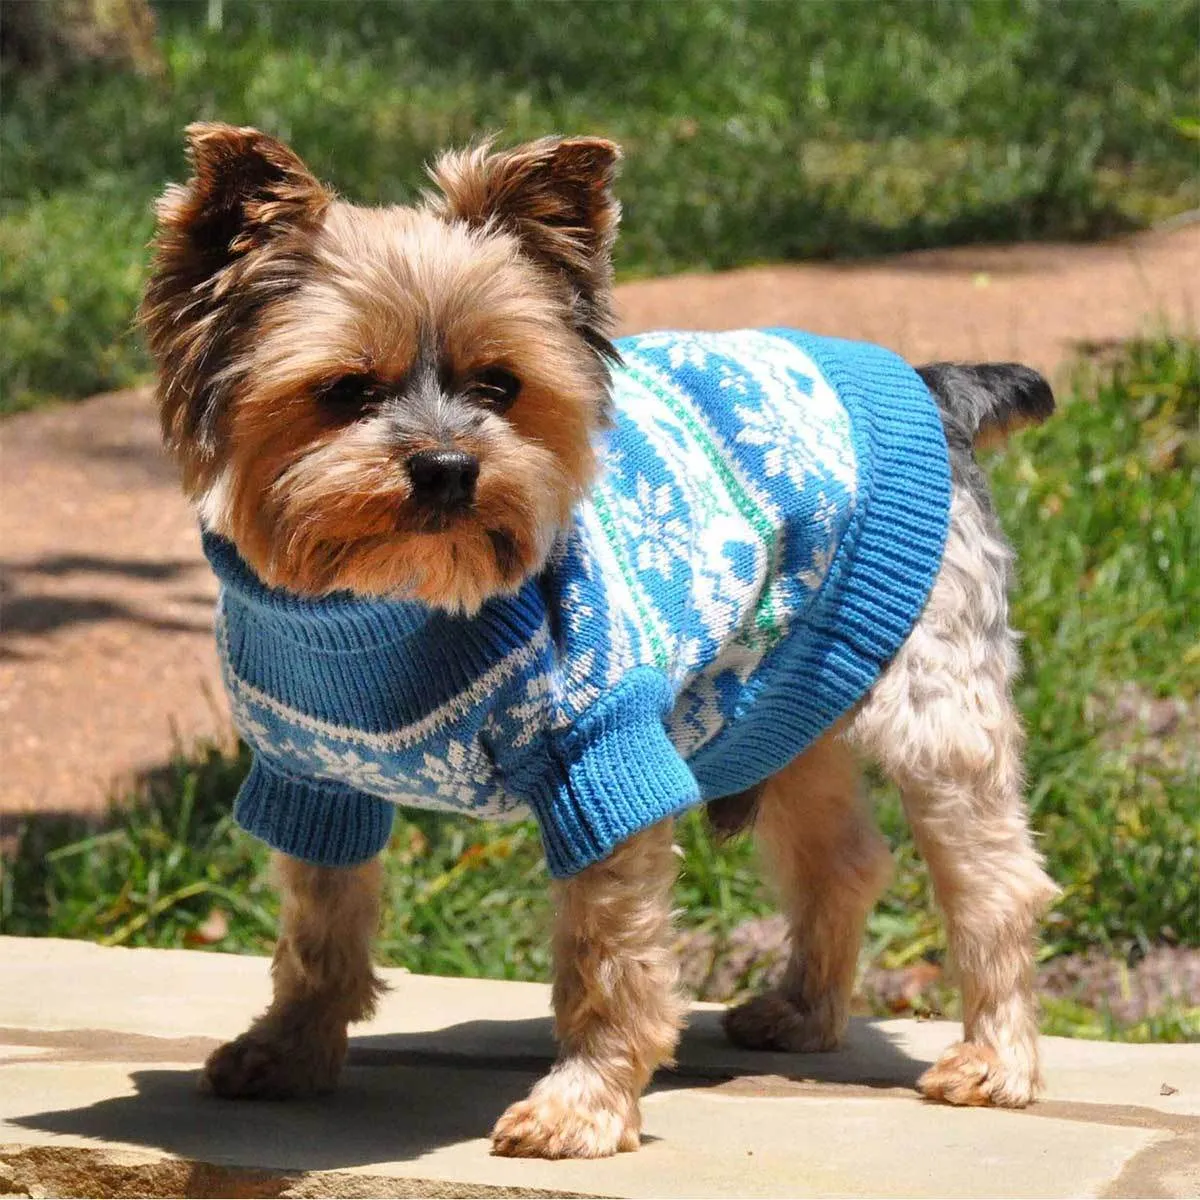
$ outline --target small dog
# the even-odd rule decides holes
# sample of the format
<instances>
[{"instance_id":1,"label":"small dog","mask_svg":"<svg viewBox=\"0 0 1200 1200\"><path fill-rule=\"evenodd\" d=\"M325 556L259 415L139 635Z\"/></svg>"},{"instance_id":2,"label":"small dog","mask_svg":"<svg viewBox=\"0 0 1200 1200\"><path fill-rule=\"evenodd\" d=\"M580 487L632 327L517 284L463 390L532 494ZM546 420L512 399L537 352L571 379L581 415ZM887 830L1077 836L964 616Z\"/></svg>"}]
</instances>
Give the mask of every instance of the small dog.
<instances>
[{"instance_id":1,"label":"small dog","mask_svg":"<svg viewBox=\"0 0 1200 1200\"><path fill-rule=\"evenodd\" d=\"M790 917L792 950L781 985L727 1013L727 1034L742 1047L829 1051L844 1034L863 924L889 873L889 854L860 797L858 759L873 758L897 784L945 914L962 983L965 1036L921 1077L923 1095L956 1104L1027 1105L1039 1086L1032 966L1036 918L1055 893L1030 836L1022 795L1022 731L1010 692L1017 661L1005 598L1011 561L971 449L979 437L1049 415L1054 401L1042 377L1016 365L908 367L884 351L781 331L649 336L611 343L616 146L599 138L547 139L504 152L485 147L443 155L431 172L436 188L411 207L365 209L337 200L286 146L255 130L206 123L188 129L193 178L160 199L154 265L140 316L156 361L163 434L205 528L206 549L224 584L217 628L236 718L257 759L238 803L238 820L274 846L283 906L270 1009L206 1063L206 1085L221 1097L288 1097L330 1090L344 1060L348 1024L370 1015L381 987L369 961L382 881L378 861L396 800L502 816L519 803L536 811L557 883L553 1003L560 1056L552 1071L494 1127L496 1153L589 1158L638 1147L641 1095L656 1067L670 1060L684 1013L671 954L672 815L704 800L719 831L751 823Z\"/></svg>"}]
</instances>

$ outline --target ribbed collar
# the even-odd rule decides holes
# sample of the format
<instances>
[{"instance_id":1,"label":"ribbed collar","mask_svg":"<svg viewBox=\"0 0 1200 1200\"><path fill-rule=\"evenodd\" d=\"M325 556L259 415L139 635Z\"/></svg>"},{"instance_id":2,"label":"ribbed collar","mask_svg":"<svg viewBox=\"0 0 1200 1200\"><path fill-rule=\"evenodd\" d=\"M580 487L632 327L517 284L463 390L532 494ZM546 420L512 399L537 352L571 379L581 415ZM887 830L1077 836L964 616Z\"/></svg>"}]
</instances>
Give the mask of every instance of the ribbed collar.
<instances>
[{"instance_id":1,"label":"ribbed collar","mask_svg":"<svg viewBox=\"0 0 1200 1200\"><path fill-rule=\"evenodd\" d=\"M398 643L421 633L423 642L453 644L462 654L479 654L478 663L488 661L491 652L506 652L524 643L546 623L546 605L539 578L527 579L516 594L494 597L474 616L451 615L418 601L365 599L343 590L313 600L261 582L228 539L202 528L202 548L221 584L243 609L260 618L260 624L297 641L325 649L339 650L351 645L363 648L382 642Z\"/></svg>"},{"instance_id":2,"label":"ribbed collar","mask_svg":"<svg viewBox=\"0 0 1200 1200\"><path fill-rule=\"evenodd\" d=\"M305 598L283 589L271 587L262 582L240 555L230 540L204 529L202 533L203 550L223 586L235 595L242 605L262 613L273 625L300 633L334 625L359 627L364 631L371 629L387 629L393 638L407 637L422 630L434 614L428 606L418 601L396 600L367 600L346 591L334 592L319 598Z\"/></svg>"}]
</instances>

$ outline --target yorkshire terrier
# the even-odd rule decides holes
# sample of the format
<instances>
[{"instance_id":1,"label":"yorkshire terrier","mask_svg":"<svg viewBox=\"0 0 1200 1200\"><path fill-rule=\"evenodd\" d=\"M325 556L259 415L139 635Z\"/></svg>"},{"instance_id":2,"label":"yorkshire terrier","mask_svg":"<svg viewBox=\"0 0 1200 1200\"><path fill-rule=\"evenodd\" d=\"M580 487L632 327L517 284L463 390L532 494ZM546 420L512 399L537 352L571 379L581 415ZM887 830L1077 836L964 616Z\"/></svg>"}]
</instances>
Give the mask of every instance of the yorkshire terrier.
<instances>
[{"instance_id":1,"label":"yorkshire terrier","mask_svg":"<svg viewBox=\"0 0 1200 1200\"><path fill-rule=\"evenodd\" d=\"M348 1024L369 1017L381 988L369 956L379 917L382 851L396 802L497 816L534 811L554 879L556 1065L493 1129L497 1154L596 1158L639 1145L639 1099L657 1065L670 1062L685 1011L672 954L673 815L704 802L718 833L751 823L791 921L791 955L780 986L729 1011L727 1033L740 1046L806 1052L834 1049L845 1030L863 924L889 873L889 853L860 795L860 760L873 759L897 784L945 916L962 987L964 1035L918 1082L924 1096L960 1105L1027 1105L1039 1086L1033 968L1035 922L1055 892L1032 841L1022 794L1022 728L1010 691L1018 660L1006 610L1011 560L972 450L979 439L1049 415L1054 401L1042 377L1014 364L909 366L885 350L782 330L653 334L614 343L611 253L620 211L612 190L620 150L601 138L546 139L501 152L488 146L443 155L431 170L434 187L410 207L361 208L336 198L285 145L253 129L205 123L188 129L192 177L160 199L154 265L140 315L157 365L162 429L223 585L216 627L235 717L256 758L237 805L238 821L273 846L283 908L270 1009L205 1064L207 1088L225 1097L297 1097L333 1088L345 1054Z\"/></svg>"}]
</instances>

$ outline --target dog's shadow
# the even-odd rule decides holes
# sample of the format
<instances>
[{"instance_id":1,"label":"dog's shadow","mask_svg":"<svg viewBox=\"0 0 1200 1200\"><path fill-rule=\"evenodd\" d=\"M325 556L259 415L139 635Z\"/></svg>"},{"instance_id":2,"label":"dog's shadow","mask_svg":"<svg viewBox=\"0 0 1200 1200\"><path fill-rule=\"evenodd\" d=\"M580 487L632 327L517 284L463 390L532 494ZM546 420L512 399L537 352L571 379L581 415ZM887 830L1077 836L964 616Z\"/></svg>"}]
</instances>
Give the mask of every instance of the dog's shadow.
<instances>
[{"instance_id":1,"label":"dog's shadow","mask_svg":"<svg viewBox=\"0 0 1200 1200\"><path fill-rule=\"evenodd\" d=\"M471 1021L436 1032L352 1038L347 1068L337 1093L317 1100L284 1102L218 1100L198 1093L199 1069L147 1068L131 1071L132 1094L105 1099L87 1107L35 1113L9 1123L42 1132L152 1148L187 1160L289 1171L331 1170L418 1159L443 1147L485 1137L507 1105L523 1096L554 1059L549 1018L507 1021ZM910 1089L926 1065L907 1056L875 1021L854 1020L845 1048L834 1053L802 1055L736 1053L729 1048L714 1011L694 1012L680 1055L681 1067L658 1074L650 1093L677 1088L726 1087L760 1096L795 1094L795 1080L812 1084L818 1094L824 1085ZM211 1048L192 1041L193 1052ZM163 1061L164 1046L151 1057Z\"/></svg>"}]
</instances>

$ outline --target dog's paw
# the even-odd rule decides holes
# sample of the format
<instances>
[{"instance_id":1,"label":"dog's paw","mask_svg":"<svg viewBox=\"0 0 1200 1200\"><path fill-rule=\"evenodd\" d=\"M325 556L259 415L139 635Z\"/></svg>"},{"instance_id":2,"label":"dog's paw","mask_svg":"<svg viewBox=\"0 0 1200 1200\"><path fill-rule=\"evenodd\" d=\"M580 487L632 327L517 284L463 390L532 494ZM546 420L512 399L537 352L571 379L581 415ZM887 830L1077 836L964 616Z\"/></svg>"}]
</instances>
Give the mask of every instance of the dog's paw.
<instances>
[{"instance_id":1,"label":"dog's paw","mask_svg":"<svg viewBox=\"0 0 1200 1200\"><path fill-rule=\"evenodd\" d=\"M994 1048L964 1041L953 1046L918 1079L917 1089L928 1099L961 1106L983 1106L990 1105L1019 1108L1028 1105L1035 1097L1038 1085L1036 1066L1032 1063L1023 1063L1016 1054L1006 1061Z\"/></svg>"},{"instance_id":2,"label":"dog's paw","mask_svg":"<svg viewBox=\"0 0 1200 1200\"><path fill-rule=\"evenodd\" d=\"M834 1050L840 1043L845 1025L845 1018L832 1002L820 1004L810 1009L802 1009L776 990L753 998L727 1011L723 1018L723 1026L731 1042L745 1049L786 1051L807 1053Z\"/></svg>"},{"instance_id":3,"label":"dog's paw","mask_svg":"<svg viewBox=\"0 0 1200 1200\"><path fill-rule=\"evenodd\" d=\"M618 1152L636 1150L640 1145L638 1108L636 1104L616 1108L605 1105L601 1099L571 1081L551 1074L536 1085L529 1097L511 1105L496 1124L492 1132L493 1153L500 1156L555 1159L608 1157Z\"/></svg>"},{"instance_id":4,"label":"dog's paw","mask_svg":"<svg viewBox=\"0 0 1200 1200\"><path fill-rule=\"evenodd\" d=\"M253 1029L219 1048L207 1059L201 1080L201 1090L222 1098L283 1099L305 1098L330 1092L336 1085L345 1053L346 1039L325 1033L304 1037L282 1035L279 1031Z\"/></svg>"}]
</instances>

